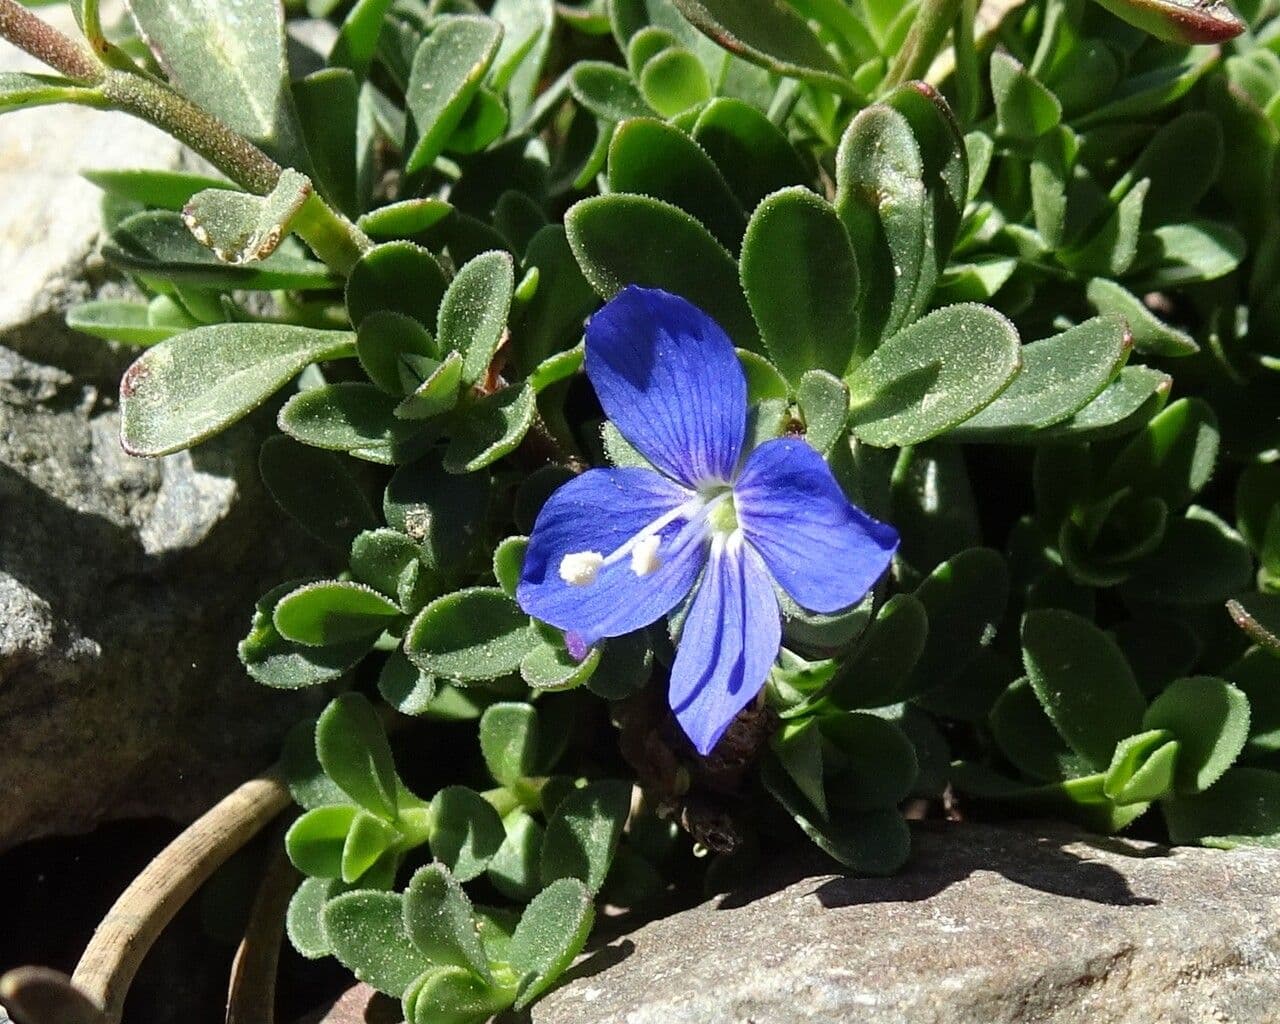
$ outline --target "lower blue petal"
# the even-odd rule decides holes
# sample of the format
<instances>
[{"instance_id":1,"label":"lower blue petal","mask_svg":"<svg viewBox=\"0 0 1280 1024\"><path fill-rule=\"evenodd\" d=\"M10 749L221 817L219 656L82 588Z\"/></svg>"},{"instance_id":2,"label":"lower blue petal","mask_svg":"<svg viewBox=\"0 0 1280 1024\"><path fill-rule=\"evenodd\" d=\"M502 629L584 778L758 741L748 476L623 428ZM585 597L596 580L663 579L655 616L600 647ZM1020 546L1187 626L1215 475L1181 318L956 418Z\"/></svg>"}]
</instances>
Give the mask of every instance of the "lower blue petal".
<instances>
[{"instance_id":1,"label":"lower blue petal","mask_svg":"<svg viewBox=\"0 0 1280 1024\"><path fill-rule=\"evenodd\" d=\"M716 545L683 626L671 675L669 701L680 725L700 754L709 754L739 712L749 704L763 688L780 647L781 631L780 611L767 568L757 553L739 539L724 547Z\"/></svg>"},{"instance_id":2,"label":"lower blue petal","mask_svg":"<svg viewBox=\"0 0 1280 1024\"><path fill-rule=\"evenodd\" d=\"M899 542L897 531L865 514L849 502L820 454L800 438L779 438L760 445L750 455L734 488L738 520L747 538L763 558L778 583L802 607L820 613L832 613L859 602L886 571Z\"/></svg>"},{"instance_id":3,"label":"lower blue petal","mask_svg":"<svg viewBox=\"0 0 1280 1024\"><path fill-rule=\"evenodd\" d=\"M577 635L574 641L589 646L602 638L624 635L662 618L690 592L705 559L705 543L700 532L688 535L678 547L671 546L685 520L677 519L661 531L660 567L643 578L634 573L627 558L601 569L593 584L573 585L560 578L561 559L574 552L595 551L607 556L651 523L690 500L692 493L654 471L638 468L592 469L559 488L546 503L535 522L516 593L518 605L530 616Z\"/></svg>"}]
</instances>

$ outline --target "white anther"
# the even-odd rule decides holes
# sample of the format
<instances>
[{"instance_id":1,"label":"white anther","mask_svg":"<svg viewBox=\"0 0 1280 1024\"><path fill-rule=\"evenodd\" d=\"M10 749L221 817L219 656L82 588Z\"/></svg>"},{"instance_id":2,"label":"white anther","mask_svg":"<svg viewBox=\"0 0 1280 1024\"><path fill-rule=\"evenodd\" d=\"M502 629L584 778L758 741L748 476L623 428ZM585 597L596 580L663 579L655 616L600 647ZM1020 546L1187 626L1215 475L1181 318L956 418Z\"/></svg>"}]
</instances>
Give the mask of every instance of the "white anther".
<instances>
[{"instance_id":1,"label":"white anther","mask_svg":"<svg viewBox=\"0 0 1280 1024\"><path fill-rule=\"evenodd\" d=\"M636 543L631 553L630 565L633 572L640 577L648 576L662 566L663 560L659 558L657 552L661 542L661 538L657 533L646 536Z\"/></svg>"},{"instance_id":2,"label":"white anther","mask_svg":"<svg viewBox=\"0 0 1280 1024\"><path fill-rule=\"evenodd\" d=\"M604 557L601 553L593 551L583 551L568 554L563 557L559 567L560 577L567 583L574 586L585 586L594 582L600 569L604 562Z\"/></svg>"}]
</instances>

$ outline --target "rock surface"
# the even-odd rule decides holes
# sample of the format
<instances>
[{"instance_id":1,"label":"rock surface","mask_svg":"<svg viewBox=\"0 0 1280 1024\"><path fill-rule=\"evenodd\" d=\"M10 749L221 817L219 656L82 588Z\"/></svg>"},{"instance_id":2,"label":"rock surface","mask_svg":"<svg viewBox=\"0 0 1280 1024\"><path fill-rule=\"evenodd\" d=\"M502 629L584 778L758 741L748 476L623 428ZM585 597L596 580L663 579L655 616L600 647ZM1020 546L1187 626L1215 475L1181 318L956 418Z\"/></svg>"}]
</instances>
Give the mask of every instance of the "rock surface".
<instances>
[{"instance_id":1,"label":"rock surface","mask_svg":"<svg viewBox=\"0 0 1280 1024\"><path fill-rule=\"evenodd\" d=\"M0 118L0 548L0 820L0 849L32 836L85 830L104 820L146 814L190 818L274 757L283 731L315 697L270 693L250 680L235 660L234 645L246 630L253 600L272 585L315 568L257 481L255 431L245 426L195 452L156 461L131 460L119 450L116 382L132 353L71 332L62 321L71 303L125 289L98 258L100 192L77 175L83 167L180 167L189 160L177 143L130 117L58 106L18 112ZM0 70L35 69L35 64L0 41ZM40 11L71 29L70 11L64 6Z\"/></svg>"},{"instance_id":2,"label":"rock surface","mask_svg":"<svg viewBox=\"0 0 1280 1024\"><path fill-rule=\"evenodd\" d=\"M1280 1021L1280 850L1242 849L1228 852L1183 848L1044 830L1038 833L976 825L940 826L918 830L913 858L903 875L888 880L793 874L768 889L732 894L647 925L594 954L575 968L572 981L535 1006L533 1024L1031 1024L1259 1024Z\"/></svg>"}]
</instances>

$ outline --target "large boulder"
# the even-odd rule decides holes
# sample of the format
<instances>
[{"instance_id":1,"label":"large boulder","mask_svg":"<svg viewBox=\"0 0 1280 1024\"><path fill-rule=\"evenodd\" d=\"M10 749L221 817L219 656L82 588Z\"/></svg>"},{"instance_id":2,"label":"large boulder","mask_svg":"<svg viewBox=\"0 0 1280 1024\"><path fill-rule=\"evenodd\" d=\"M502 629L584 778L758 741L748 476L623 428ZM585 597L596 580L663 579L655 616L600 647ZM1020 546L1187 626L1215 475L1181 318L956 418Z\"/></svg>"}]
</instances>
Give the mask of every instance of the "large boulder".
<instances>
[{"instance_id":1,"label":"large boulder","mask_svg":"<svg viewBox=\"0 0 1280 1024\"><path fill-rule=\"evenodd\" d=\"M1280 1020L1280 850L1178 848L1043 828L1037 832L973 825L926 827L917 832L913 859L899 876L886 879L849 878L828 874L777 873L768 886L726 896L642 927L584 960L573 971L573 980L534 1007L533 1024L1031 1024L1250 1024Z\"/></svg>"},{"instance_id":2,"label":"large boulder","mask_svg":"<svg viewBox=\"0 0 1280 1024\"><path fill-rule=\"evenodd\" d=\"M59 106L0 117L0 420L0 793L0 849L32 836L85 830L107 819L153 814L187 819L273 759L283 731L314 698L268 692L250 680L235 659L235 643L246 632L254 598L277 582L314 569L314 557L285 524L258 482L255 455L263 424L243 426L195 452L153 461L132 460L119 449L116 385L132 353L70 332L62 322L70 303L128 291L98 257L100 193L78 175L84 167L184 167L192 159L169 137L123 115ZM36 64L0 41L0 70L36 70ZM66 6L40 12L72 27Z\"/></svg>"}]
</instances>

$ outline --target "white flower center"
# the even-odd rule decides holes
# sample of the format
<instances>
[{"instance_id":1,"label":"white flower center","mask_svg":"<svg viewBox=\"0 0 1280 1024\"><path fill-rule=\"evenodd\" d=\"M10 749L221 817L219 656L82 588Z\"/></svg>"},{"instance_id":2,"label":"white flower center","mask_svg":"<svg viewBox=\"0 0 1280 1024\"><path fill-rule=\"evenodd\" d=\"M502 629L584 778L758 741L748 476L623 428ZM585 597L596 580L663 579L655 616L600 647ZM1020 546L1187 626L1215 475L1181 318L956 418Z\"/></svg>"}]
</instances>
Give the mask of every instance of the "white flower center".
<instances>
[{"instance_id":1,"label":"white flower center","mask_svg":"<svg viewBox=\"0 0 1280 1024\"><path fill-rule=\"evenodd\" d=\"M706 539L725 541L740 536L730 488L718 488L710 492L698 494L649 524L607 556L595 550L574 551L563 556L559 568L560 577L572 586L588 586L595 582L601 569L628 558L631 571L639 578L650 576L668 561L660 552L665 548L668 553L680 550L697 534ZM664 543L662 530L680 519L688 520L677 532Z\"/></svg>"}]
</instances>

